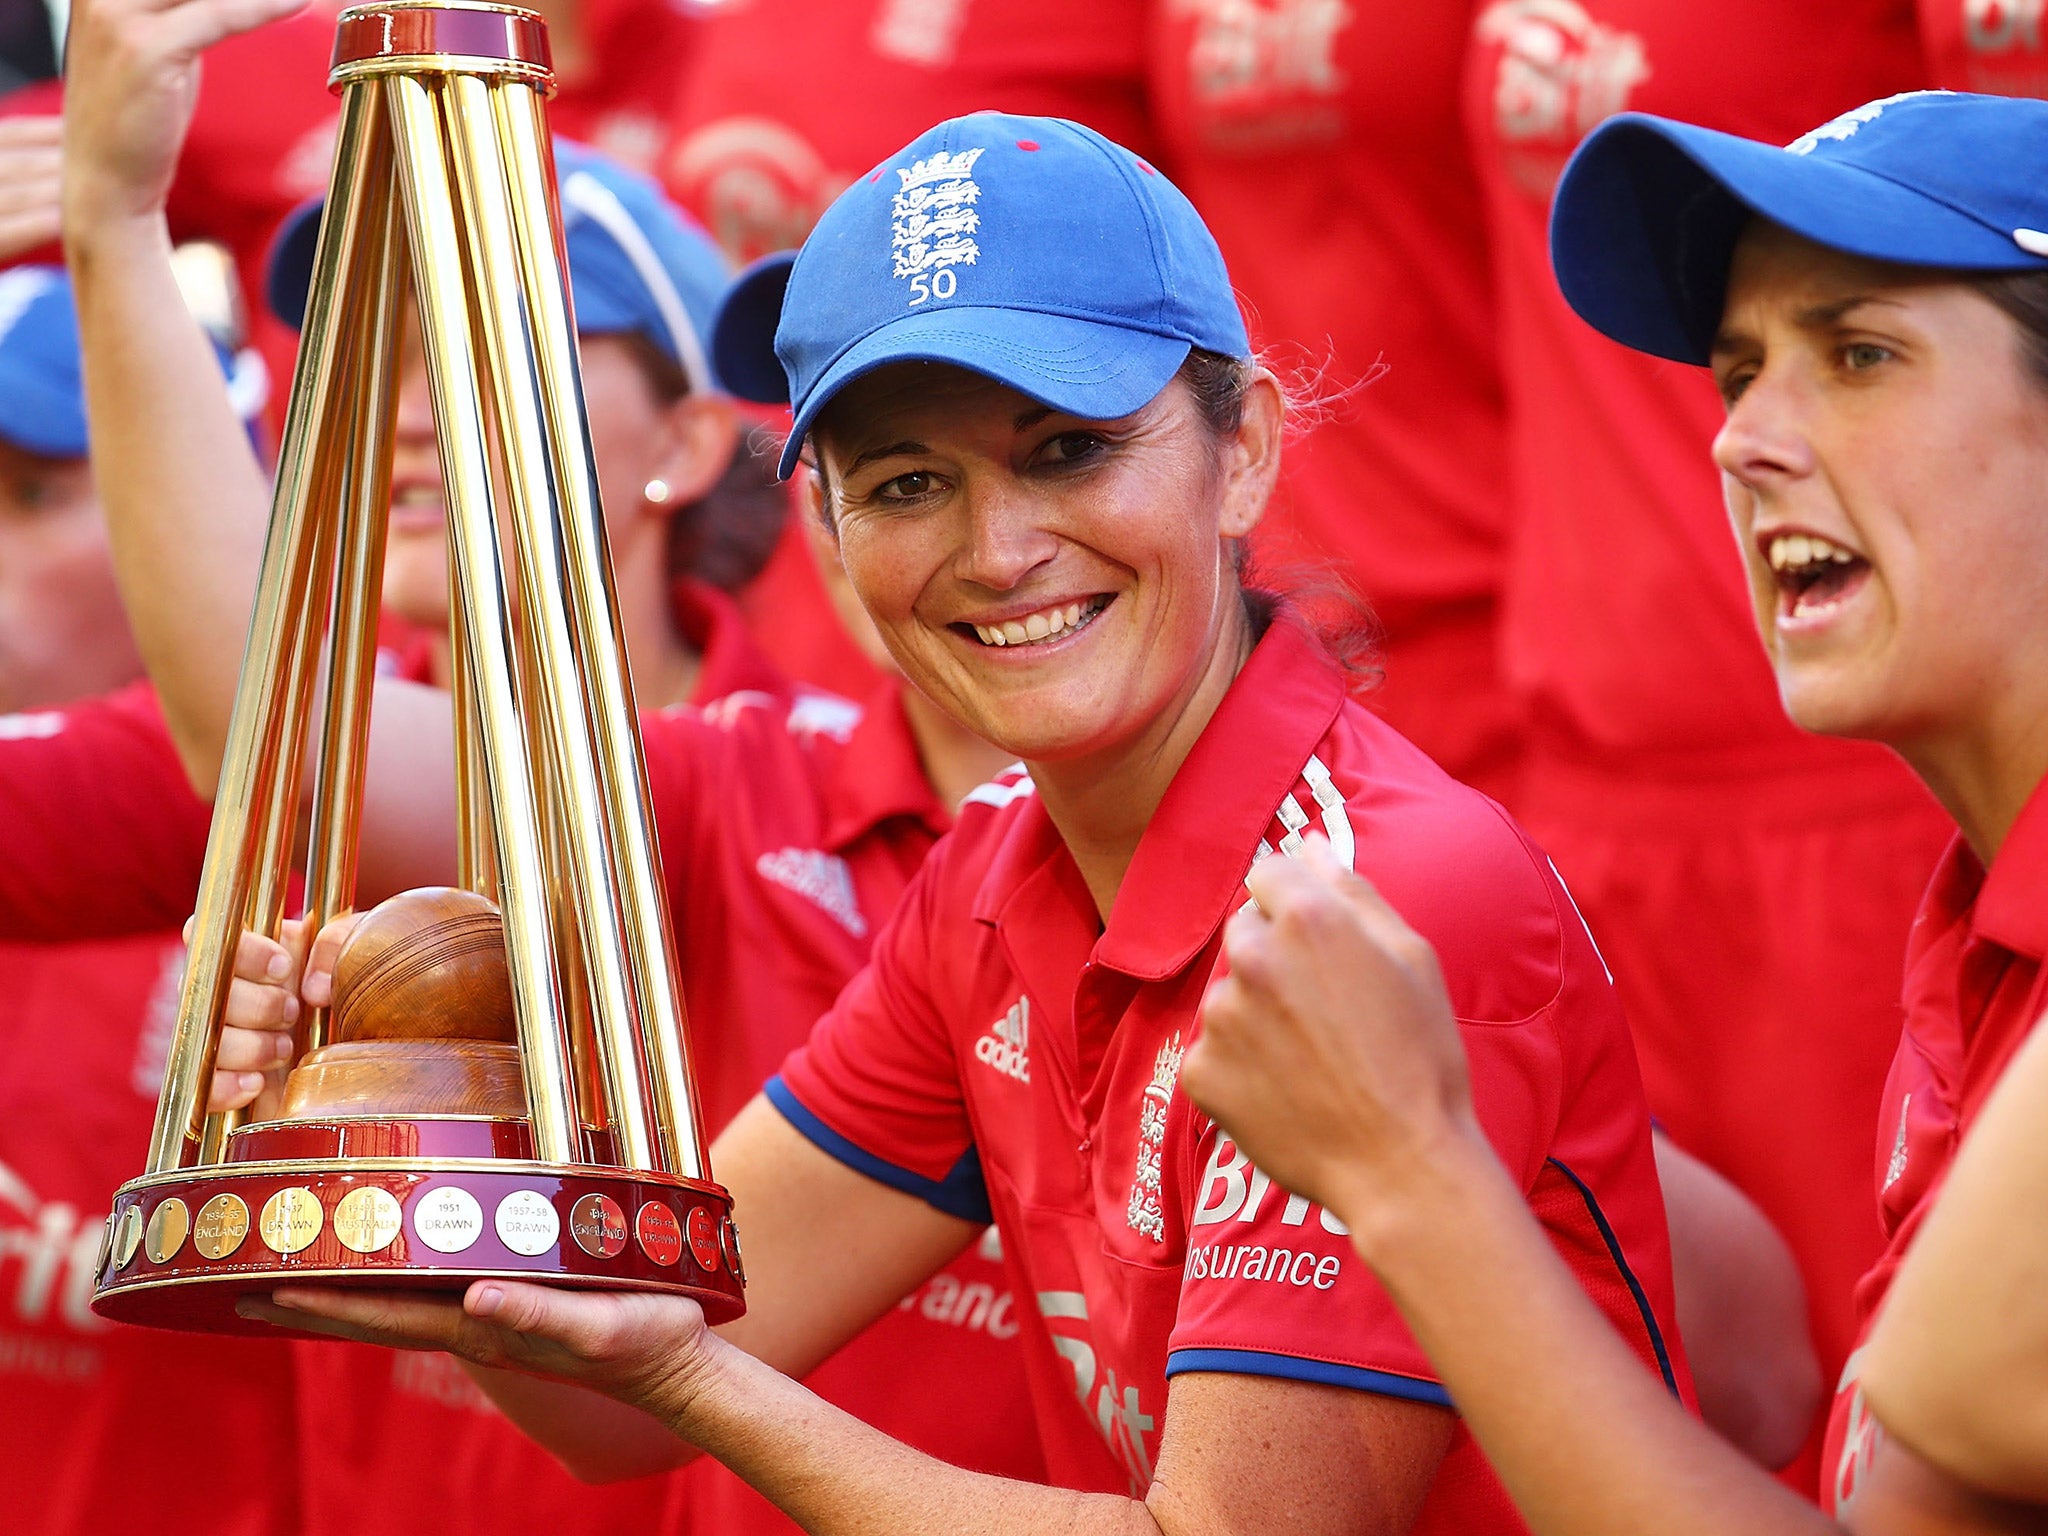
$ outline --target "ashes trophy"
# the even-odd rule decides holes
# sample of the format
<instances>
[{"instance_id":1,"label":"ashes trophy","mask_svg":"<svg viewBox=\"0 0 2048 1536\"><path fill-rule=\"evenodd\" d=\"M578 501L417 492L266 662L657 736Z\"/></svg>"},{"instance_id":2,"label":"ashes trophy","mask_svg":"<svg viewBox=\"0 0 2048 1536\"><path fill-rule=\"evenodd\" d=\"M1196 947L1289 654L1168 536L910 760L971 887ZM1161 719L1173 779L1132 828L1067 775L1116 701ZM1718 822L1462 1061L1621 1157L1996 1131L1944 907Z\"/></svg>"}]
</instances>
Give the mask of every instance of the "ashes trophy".
<instances>
[{"instance_id":1,"label":"ashes trophy","mask_svg":"<svg viewBox=\"0 0 2048 1536\"><path fill-rule=\"evenodd\" d=\"M342 100L339 136L283 441L273 511L203 873L186 976L145 1172L117 1193L98 1270L93 1309L119 1321L225 1333L275 1331L237 1317L236 1299L288 1283L453 1290L486 1276L689 1295L718 1323L743 1311L741 1258L727 1194L710 1179L584 409L545 96L553 89L545 25L534 12L470 0L394 0L341 13L330 81ZM449 520L460 889L407 893L364 916L337 965L335 1005L302 1016L278 1114L205 1113L234 951L243 928L279 936L300 822L302 764L314 772L302 902L307 935L352 908L390 479L397 349L410 293L424 344Z\"/></svg>"}]
</instances>

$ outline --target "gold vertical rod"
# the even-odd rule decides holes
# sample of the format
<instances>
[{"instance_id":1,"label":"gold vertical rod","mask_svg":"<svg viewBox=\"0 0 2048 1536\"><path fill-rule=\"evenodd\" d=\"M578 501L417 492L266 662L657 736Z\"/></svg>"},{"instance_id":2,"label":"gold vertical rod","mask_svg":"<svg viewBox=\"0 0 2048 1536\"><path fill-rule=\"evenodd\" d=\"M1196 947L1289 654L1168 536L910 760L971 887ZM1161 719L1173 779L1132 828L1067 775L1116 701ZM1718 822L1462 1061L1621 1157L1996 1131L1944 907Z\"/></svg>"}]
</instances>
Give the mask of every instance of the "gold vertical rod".
<instances>
[{"instance_id":1,"label":"gold vertical rod","mask_svg":"<svg viewBox=\"0 0 2048 1536\"><path fill-rule=\"evenodd\" d=\"M582 701L574 639L559 483L577 470L554 459L530 316L546 301L522 263L507 195L509 170L492 98L513 94L533 98L532 86L456 75L444 84L457 194L468 235L470 291L478 297L518 555L522 627L534 668L522 697L540 734L541 781L554 787L556 842L569 856L561 872L572 889L583 948L594 959L629 953L606 850L605 807L597 750ZM641 1170L661 1167L638 1069L633 994L617 967L598 962L585 970L605 1094L620 1165ZM526 245L555 243L548 223L525 224Z\"/></svg>"},{"instance_id":2,"label":"gold vertical rod","mask_svg":"<svg viewBox=\"0 0 2048 1536\"><path fill-rule=\"evenodd\" d=\"M603 804L605 849L623 917L625 946L617 952L625 963L666 1169L693 1178L708 1177L682 994L672 941L642 748L633 716L633 696L607 551L598 486L580 402L582 390L563 251L557 240L527 242L524 277L558 479L569 593L585 710L603 763L602 781L612 791ZM507 85L493 92L511 181L515 215L526 228L559 230L553 153L540 98L532 89Z\"/></svg>"},{"instance_id":3,"label":"gold vertical rod","mask_svg":"<svg viewBox=\"0 0 2048 1536\"><path fill-rule=\"evenodd\" d=\"M304 907L306 947L325 924L354 906L359 835L389 503L404 246L401 227L388 196L369 208L360 247L370 266L363 310L354 317L354 411L347 440L350 481L339 515L339 573L328 657L325 711L311 819ZM389 127L380 112L373 119L373 183L388 187L391 171ZM326 1044L327 1011L321 1008L308 1014L300 1032L302 1050Z\"/></svg>"},{"instance_id":4,"label":"gold vertical rod","mask_svg":"<svg viewBox=\"0 0 2048 1536\"><path fill-rule=\"evenodd\" d=\"M451 557L448 570L451 616L449 662L449 676L454 732L458 842L458 884L500 903L502 899L492 845L489 815L489 790L482 777L482 749L477 733L478 721L469 683L470 670L459 589L460 573Z\"/></svg>"},{"instance_id":5,"label":"gold vertical rod","mask_svg":"<svg viewBox=\"0 0 2048 1536\"><path fill-rule=\"evenodd\" d=\"M395 75L383 77L411 243L411 256L450 517L451 550L458 564L471 684L486 778L491 786L492 820L518 1032L535 1155L544 1162L575 1162L574 1108L562 1023L556 958L549 930L549 894L539 850L544 832L521 729L510 664L517 642L512 626L507 578L494 538L487 438L473 385L479 376L460 279L468 255L451 196L443 132L431 88L416 79Z\"/></svg>"},{"instance_id":6,"label":"gold vertical rod","mask_svg":"<svg viewBox=\"0 0 2048 1536\"><path fill-rule=\"evenodd\" d=\"M328 475L317 481L312 500L314 516L308 532L312 553L307 583L278 656L282 673L275 688L278 748L267 782L243 928L279 938L298 822L297 812L313 693L317 690L321 647L331 598L337 514L337 476L342 464L330 458ZM204 1166L224 1157L228 1135L248 1120L252 1106L205 1116L196 1161ZM281 1085L282 1071L270 1073L273 1088Z\"/></svg>"},{"instance_id":7,"label":"gold vertical rod","mask_svg":"<svg viewBox=\"0 0 2048 1536\"><path fill-rule=\"evenodd\" d=\"M181 1167L200 1138L233 955L249 905L259 851L268 839L265 819L273 810L272 786L284 721L271 706L282 654L309 590L318 500L335 486L332 421L336 401L346 398L346 383L335 378L344 320L353 291L353 244L369 187L363 150L370 92L354 87L345 92L328 203L330 215L320 231L305 323L244 661L234 703L195 914L193 939L148 1153L148 1174Z\"/></svg>"}]
</instances>

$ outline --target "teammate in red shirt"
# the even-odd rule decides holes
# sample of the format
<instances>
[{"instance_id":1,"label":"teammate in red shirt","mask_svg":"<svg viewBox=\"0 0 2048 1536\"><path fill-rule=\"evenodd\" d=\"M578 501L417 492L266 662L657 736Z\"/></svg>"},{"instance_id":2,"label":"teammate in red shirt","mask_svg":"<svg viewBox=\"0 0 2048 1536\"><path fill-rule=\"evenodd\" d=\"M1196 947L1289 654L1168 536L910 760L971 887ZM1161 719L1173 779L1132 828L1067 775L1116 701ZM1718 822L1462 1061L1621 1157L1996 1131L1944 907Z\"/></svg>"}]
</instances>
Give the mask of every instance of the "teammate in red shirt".
<instances>
[{"instance_id":1,"label":"teammate in red shirt","mask_svg":"<svg viewBox=\"0 0 2048 1536\"><path fill-rule=\"evenodd\" d=\"M1831 113L1926 80L1910 7L1874 0L1795 6L1751 0L1705 8L1675 0L1496 0L1477 11L1466 99L1500 290L1514 526L1502 617L1509 681L1527 711L1530 757L1518 810L1568 880L1615 971L1654 1111L1666 1133L1754 1198L1800 1258L1824 1375L1832 1381L1855 1332L1849 1295L1880 1242L1867 1210L1863 1144L1898 1023L1895 978L1868 958L1901 952L1913 911L1949 828L1923 788L1881 747L1805 736L1788 723L1754 642L1740 573L1725 560L1726 518L1708 449L1722 411L1705 376L1626 351L1582 323L1557 294L1545 238L1553 186L1574 145L1608 115L1636 107L1783 144ZM1809 1487L1810 1460L1787 1473Z\"/></svg>"},{"instance_id":2,"label":"teammate in red shirt","mask_svg":"<svg viewBox=\"0 0 2048 1536\"><path fill-rule=\"evenodd\" d=\"M112 1191L142 1166L182 963L175 927L190 899L137 913L113 844L131 835L157 853L203 816L157 726L139 723L130 698L118 693L84 735L120 748L86 764L72 755L70 699L114 688L139 675L141 664L115 598L106 535L88 462L78 338L69 285L61 269L19 267L0 274L0 785L7 857L0 860L0 929L11 939L73 940L87 927L64 920L95 909L93 878L113 880L96 894L127 912L145 936L110 942L0 943L0 1403L0 1464L9 1468L8 1524L19 1536L94 1536L140 1517L159 1530L266 1536L294 1527L297 1490L267 1473L288 1462L294 1433L289 1351L108 1325L88 1309ZM127 791L99 779L108 767L156 769L165 761L178 793L165 816L137 816L82 832L78 817L95 798L122 799ZM17 748L71 756L71 776L22 794L10 771ZM218 1464L225 1479L192 1479L192 1466Z\"/></svg>"},{"instance_id":3,"label":"teammate in red shirt","mask_svg":"<svg viewBox=\"0 0 2048 1536\"><path fill-rule=\"evenodd\" d=\"M601 1386L656 1414L595 1415L588 1397L509 1377L501 1400L554 1444L622 1462L671 1432L713 1451L811 1530L1244 1529L1281 1515L1295 1531L1519 1529L1386 1297L1347 1260L1335 1222L1271 1184L1178 1097L1175 1080L1226 921L1257 858L1291 854L1313 827L1390 879L1454 957L1455 987L1492 1062L1490 1122L1554 1231L1660 1391L1684 1392L1648 1128L1624 1025L1592 944L1546 864L1505 817L1347 699L1346 674L1289 610L1239 588L1234 544L1256 526L1278 470L1281 392L1255 364L1217 247L1186 200L1143 161L1071 122L981 113L933 128L840 197L794 263L764 263L727 302L718 333L721 375L756 397L787 385L796 423L783 467L811 440L849 581L912 681L961 721L1032 765L970 794L957 828L927 859L863 973L713 1154L747 1221L751 1311L716 1344L689 1303L484 1285L461 1307L283 1292L273 1317L457 1343L476 1359L518 1359ZM1015 1281L1038 1302L1026 1334L1036 1415L1059 1491L960 1475L823 1406L783 1376L961 1244L994 1211Z\"/></svg>"},{"instance_id":4,"label":"teammate in red shirt","mask_svg":"<svg viewBox=\"0 0 2048 1536\"><path fill-rule=\"evenodd\" d=\"M1330 5L1310 0L1251 6L1228 0L1159 4L1151 32L1151 99L1161 155L1213 229L1251 313L1253 341L1281 364L1306 370L1311 390L1336 397L1319 425L1293 448L1256 552L1262 565L1327 570L1364 594L1384 628L1385 680L1370 703L1455 776L1511 803L1516 736L1500 669L1495 608L1503 571L1507 494L1502 391L1479 198L1459 112L1459 83L1472 7L1467 3Z\"/></svg>"},{"instance_id":5,"label":"teammate in red shirt","mask_svg":"<svg viewBox=\"0 0 2048 1536\"><path fill-rule=\"evenodd\" d=\"M1553 253L1562 294L1593 327L1651 357L1709 366L1727 411L1715 448L1754 614L1789 716L1805 728L1890 743L1954 815L1960 830L1925 898L1906 963L1907 1024L1878 1126L1877 1192L1889 1246L1857 1295L1866 1332L1939 1193L1957 1149L2048 1004L2042 888L2048 872L2048 614L2039 597L2048 562L2048 198L2036 170L2048 154L2048 103L1922 91L1867 103L1783 147L1632 113L1592 135L1558 191ZM1282 1176L1343 1212L1532 1524L1592 1536L1658 1531L1776 1536L1850 1528L1861 1533L2035 1531L2042 1521L2040 1472L1986 1487L1937 1468L1870 1415L1853 1354L1834 1405L1823 1499L1844 1527L1793 1500L1653 1394L1579 1300L1472 1125L1448 1004L1425 946L1375 892L1328 866L1319 879L1288 870L1253 881L1265 916L1242 919L1227 949L1240 970L1213 998L1188 1086ZM2037 1341L2048 1327L2037 1285L2004 1291L2014 1336ZM1936 1353L1953 1317L1921 1294L1918 1351ZM1973 1459L1946 1433L1951 1465Z\"/></svg>"},{"instance_id":6,"label":"teammate in red shirt","mask_svg":"<svg viewBox=\"0 0 2048 1536\"><path fill-rule=\"evenodd\" d=\"M1149 141L1144 76L1148 0L750 0L704 6L692 67L677 88L661 179L739 264L798 245L838 192L938 117L987 108L1071 117L1143 152ZM844 645L820 595L809 555L793 530L745 604L765 647L793 676L858 698L876 683L874 676Z\"/></svg>"}]
</instances>

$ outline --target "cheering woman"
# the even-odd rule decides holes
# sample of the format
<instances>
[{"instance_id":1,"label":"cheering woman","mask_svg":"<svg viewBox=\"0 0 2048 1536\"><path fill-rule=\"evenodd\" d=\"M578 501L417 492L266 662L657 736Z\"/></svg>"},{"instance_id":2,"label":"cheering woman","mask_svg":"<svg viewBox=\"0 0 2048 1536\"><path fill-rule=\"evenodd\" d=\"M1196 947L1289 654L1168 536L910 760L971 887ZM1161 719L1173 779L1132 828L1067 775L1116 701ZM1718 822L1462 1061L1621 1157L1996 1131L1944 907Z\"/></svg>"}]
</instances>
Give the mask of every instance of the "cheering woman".
<instances>
[{"instance_id":1,"label":"cheering woman","mask_svg":"<svg viewBox=\"0 0 2048 1536\"><path fill-rule=\"evenodd\" d=\"M1889 1245L1856 1294L1863 1335L1834 1403L1821 1495L1848 1528L1863 1533L2039 1531L2048 1497L2048 1317L2038 1230L2048 1083L2034 1026L2048 1004L2048 793L2048 243L2048 102L1919 92L1870 103L1780 148L1655 118L1621 118L1590 138L1560 187L1552 245L1563 292L1591 324L1640 351L1712 368L1728 411L1715 451L1767 655L1789 715L1808 730L1886 742L1922 777L1960 829L1926 894L1905 959L1905 1026L1878 1121L1876 1202ZM1570 1285L1483 1140L1430 946L1379 892L1328 862L1253 875L1262 914L1239 917L1186 1083L1285 1185L1331 1202L1438 1368L1532 1527L1541 1532L1794 1533L1837 1528L1639 1386L1630 1358Z\"/></svg>"}]
</instances>

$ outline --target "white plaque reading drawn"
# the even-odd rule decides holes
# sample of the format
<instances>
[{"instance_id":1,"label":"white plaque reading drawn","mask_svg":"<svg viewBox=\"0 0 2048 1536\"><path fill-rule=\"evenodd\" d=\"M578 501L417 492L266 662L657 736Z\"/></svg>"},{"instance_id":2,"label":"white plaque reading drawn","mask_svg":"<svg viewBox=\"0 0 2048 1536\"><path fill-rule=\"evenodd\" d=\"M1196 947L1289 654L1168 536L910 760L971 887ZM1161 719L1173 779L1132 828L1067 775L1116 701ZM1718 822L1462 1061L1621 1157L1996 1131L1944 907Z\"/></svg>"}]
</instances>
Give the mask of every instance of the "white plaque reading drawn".
<instances>
[{"instance_id":1,"label":"white plaque reading drawn","mask_svg":"<svg viewBox=\"0 0 2048 1536\"><path fill-rule=\"evenodd\" d=\"M554 1248L559 1238L560 1224L558 1214L550 1201L535 1191L518 1189L499 1202L495 1214L495 1231L506 1248L522 1256L539 1256Z\"/></svg>"},{"instance_id":2,"label":"white plaque reading drawn","mask_svg":"<svg viewBox=\"0 0 2048 1536\"><path fill-rule=\"evenodd\" d=\"M455 1186L441 1186L428 1191L418 1199L413 1209L412 1220L415 1233L421 1242L442 1254L465 1252L483 1233L483 1214L478 1200L466 1190Z\"/></svg>"}]
</instances>

